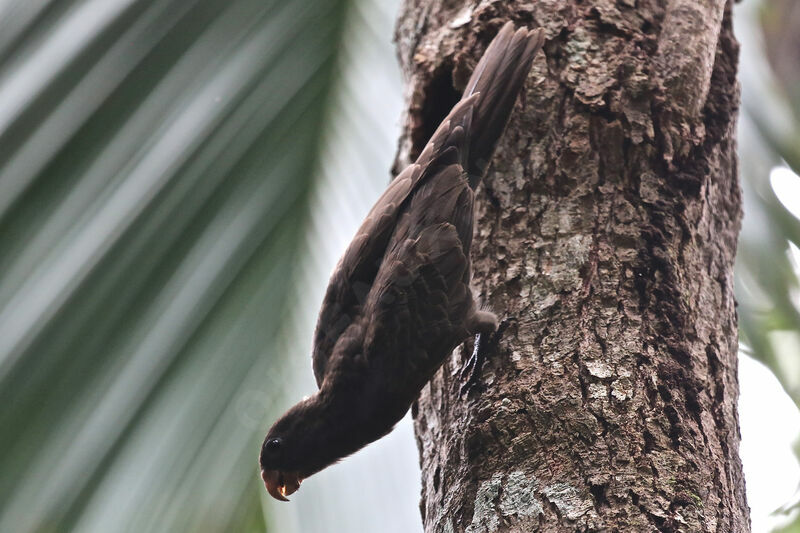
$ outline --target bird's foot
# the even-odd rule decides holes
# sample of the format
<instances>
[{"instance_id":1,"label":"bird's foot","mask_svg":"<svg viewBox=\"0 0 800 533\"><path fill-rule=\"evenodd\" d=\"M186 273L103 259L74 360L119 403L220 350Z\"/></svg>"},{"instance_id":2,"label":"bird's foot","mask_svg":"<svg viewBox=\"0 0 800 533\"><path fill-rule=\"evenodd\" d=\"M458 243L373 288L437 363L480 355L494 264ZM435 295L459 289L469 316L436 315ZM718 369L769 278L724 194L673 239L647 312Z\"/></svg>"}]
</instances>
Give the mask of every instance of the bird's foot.
<instances>
[{"instance_id":1,"label":"bird's foot","mask_svg":"<svg viewBox=\"0 0 800 533\"><path fill-rule=\"evenodd\" d=\"M476 334L474 348L472 354L462 368L459 374L460 380L462 384L460 388L460 396L464 396L479 385L482 368L487 355L496 350L500 339L505 331L514 319L508 317L501 320L496 330L492 333Z\"/></svg>"}]
</instances>

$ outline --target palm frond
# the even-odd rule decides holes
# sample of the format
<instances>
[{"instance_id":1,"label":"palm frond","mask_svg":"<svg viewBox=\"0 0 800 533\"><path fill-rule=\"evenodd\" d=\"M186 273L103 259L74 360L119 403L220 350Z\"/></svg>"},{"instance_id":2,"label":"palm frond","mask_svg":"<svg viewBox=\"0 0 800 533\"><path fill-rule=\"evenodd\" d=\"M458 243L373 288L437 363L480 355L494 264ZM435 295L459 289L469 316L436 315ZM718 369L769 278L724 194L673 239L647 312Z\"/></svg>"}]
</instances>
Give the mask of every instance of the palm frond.
<instances>
[{"instance_id":1,"label":"palm frond","mask_svg":"<svg viewBox=\"0 0 800 533\"><path fill-rule=\"evenodd\" d=\"M345 1L269 2L262 0L67 0L5 3L0 43L0 401L13 408L0 410L0 531L196 531L263 530L256 459L261 432L279 394L287 325L294 317L289 286L304 239L303 231L344 19Z\"/></svg>"}]
</instances>

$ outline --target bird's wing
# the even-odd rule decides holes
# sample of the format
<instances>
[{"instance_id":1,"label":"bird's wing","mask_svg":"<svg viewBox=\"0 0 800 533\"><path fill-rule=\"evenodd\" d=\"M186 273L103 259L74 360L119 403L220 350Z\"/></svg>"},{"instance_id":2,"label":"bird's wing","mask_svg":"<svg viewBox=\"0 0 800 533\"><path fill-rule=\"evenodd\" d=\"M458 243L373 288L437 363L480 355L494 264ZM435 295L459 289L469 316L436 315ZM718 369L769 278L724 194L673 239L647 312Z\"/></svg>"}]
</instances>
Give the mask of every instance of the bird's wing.
<instances>
[{"instance_id":1,"label":"bird's wing","mask_svg":"<svg viewBox=\"0 0 800 533\"><path fill-rule=\"evenodd\" d=\"M312 356L312 366L318 386L322 386L327 362L338 339L359 314L379 269L387 245L392 234L400 205L405 201L421 173L422 167L410 166L394 180L376 203L364 221L333 272L322 304L315 332Z\"/></svg>"},{"instance_id":2,"label":"bird's wing","mask_svg":"<svg viewBox=\"0 0 800 533\"><path fill-rule=\"evenodd\" d=\"M370 294L368 307L365 313L364 356L375 371L371 374L389 377L388 382L375 385L398 391L418 391L441 363L441 357L449 353L468 334L463 326L463 318L472 306L472 298L468 285L468 262L456 227L445 221L424 228L417 238L407 238L387 255Z\"/></svg>"},{"instance_id":3,"label":"bird's wing","mask_svg":"<svg viewBox=\"0 0 800 533\"><path fill-rule=\"evenodd\" d=\"M418 189L441 173L443 168L466 161L466 151L467 141L465 132L469 127L473 107L479 95L475 94L456 105L428 143L416 163L408 167L394 179L370 211L333 272L322 304L316 328L312 353L312 366L318 386L322 384L328 360L338 339L360 313L381 265L400 213ZM470 217L469 239L472 233Z\"/></svg>"}]
</instances>

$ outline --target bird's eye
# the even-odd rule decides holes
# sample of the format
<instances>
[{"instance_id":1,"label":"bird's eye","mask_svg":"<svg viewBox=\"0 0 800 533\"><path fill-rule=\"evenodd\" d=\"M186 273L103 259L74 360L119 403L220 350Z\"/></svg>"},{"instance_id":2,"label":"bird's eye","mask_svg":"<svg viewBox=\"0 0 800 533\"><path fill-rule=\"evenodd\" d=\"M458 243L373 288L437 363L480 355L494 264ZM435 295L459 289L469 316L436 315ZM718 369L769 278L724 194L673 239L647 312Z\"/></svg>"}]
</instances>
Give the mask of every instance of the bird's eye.
<instances>
[{"instance_id":1,"label":"bird's eye","mask_svg":"<svg viewBox=\"0 0 800 533\"><path fill-rule=\"evenodd\" d=\"M280 438L273 438L269 440L268 440L266 444L266 450L269 452L273 453L280 449L281 445L281 441L282 442Z\"/></svg>"}]
</instances>

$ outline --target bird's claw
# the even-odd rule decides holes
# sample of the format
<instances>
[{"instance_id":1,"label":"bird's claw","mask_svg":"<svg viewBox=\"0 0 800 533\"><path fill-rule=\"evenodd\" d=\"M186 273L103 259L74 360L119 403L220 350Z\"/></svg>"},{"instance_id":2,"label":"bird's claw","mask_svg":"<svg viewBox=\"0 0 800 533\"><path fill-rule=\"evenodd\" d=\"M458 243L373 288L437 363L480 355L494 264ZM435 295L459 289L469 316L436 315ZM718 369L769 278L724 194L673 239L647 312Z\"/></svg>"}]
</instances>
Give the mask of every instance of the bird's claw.
<instances>
[{"instance_id":1,"label":"bird's claw","mask_svg":"<svg viewBox=\"0 0 800 533\"><path fill-rule=\"evenodd\" d=\"M461 384L459 391L459 396L462 397L467 394L470 390L478 385L479 381L479 376L482 365L477 364L485 358L485 342L481 342L481 334L477 333L475 338L473 351L470 357L463 366L459 374L459 380Z\"/></svg>"},{"instance_id":2,"label":"bird's claw","mask_svg":"<svg viewBox=\"0 0 800 533\"><path fill-rule=\"evenodd\" d=\"M496 350L500 339L505 331L514 319L507 317L501 320L495 332L490 335L487 341L483 339L487 336L479 333L476 335L473 352L459 373L460 382L462 382L459 395L462 397L467 394L471 390L479 385L482 367L488 353Z\"/></svg>"}]
</instances>

